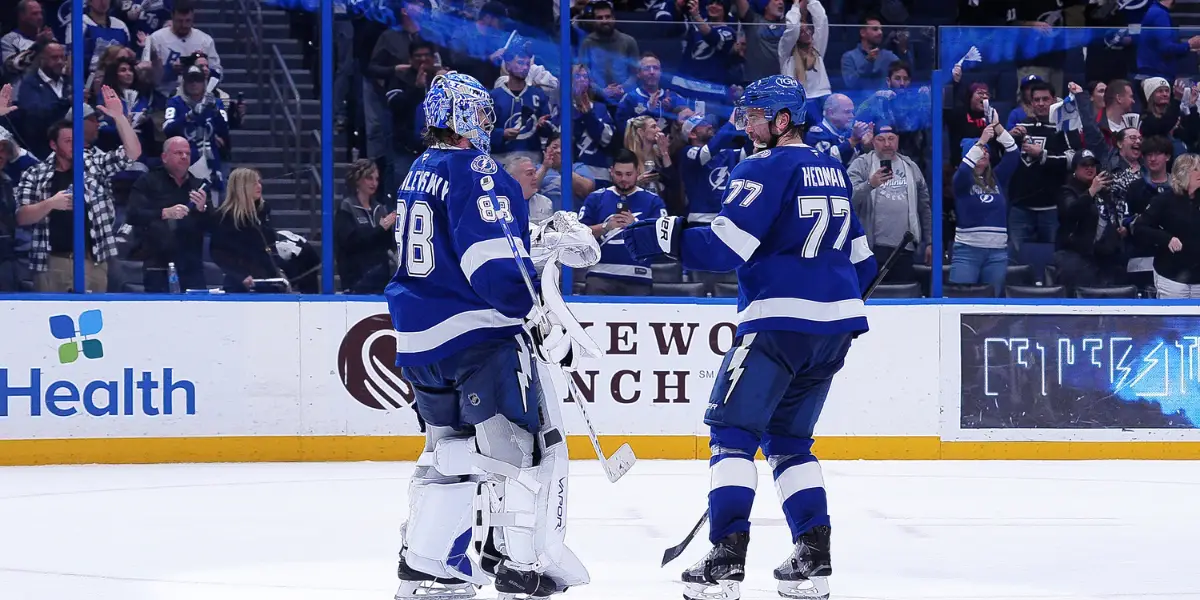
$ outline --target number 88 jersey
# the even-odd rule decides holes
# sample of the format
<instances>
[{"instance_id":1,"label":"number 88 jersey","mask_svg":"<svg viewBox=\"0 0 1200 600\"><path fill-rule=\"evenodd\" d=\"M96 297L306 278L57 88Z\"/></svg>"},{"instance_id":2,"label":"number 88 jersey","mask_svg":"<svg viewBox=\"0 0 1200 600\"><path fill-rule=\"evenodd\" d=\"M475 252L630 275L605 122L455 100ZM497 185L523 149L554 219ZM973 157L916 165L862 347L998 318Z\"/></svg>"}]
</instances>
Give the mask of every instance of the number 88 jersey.
<instances>
[{"instance_id":1,"label":"number 88 jersey","mask_svg":"<svg viewBox=\"0 0 1200 600\"><path fill-rule=\"evenodd\" d=\"M418 366L435 362L481 341L516 336L533 305L504 231L506 226L516 241L523 265L531 278L537 277L527 251L529 243L528 208L518 183L486 154L473 148L461 149L442 146L428 149L411 168L398 189L394 230L399 266L385 292L397 340L397 366ZM495 203L484 188L486 179L494 185Z\"/></svg>"},{"instance_id":2,"label":"number 88 jersey","mask_svg":"<svg viewBox=\"0 0 1200 600\"><path fill-rule=\"evenodd\" d=\"M762 151L741 162L732 172L721 210L709 227L684 229L682 254L685 268L704 270L728 270L736 266L739 285L739 336L756 331L784 330L815 334L845 333L868 330L861 296L877 272L875 260L851 203L853 192L849 177L840 162L806 145L786 145Z\"/></svg>"}]
</instances>

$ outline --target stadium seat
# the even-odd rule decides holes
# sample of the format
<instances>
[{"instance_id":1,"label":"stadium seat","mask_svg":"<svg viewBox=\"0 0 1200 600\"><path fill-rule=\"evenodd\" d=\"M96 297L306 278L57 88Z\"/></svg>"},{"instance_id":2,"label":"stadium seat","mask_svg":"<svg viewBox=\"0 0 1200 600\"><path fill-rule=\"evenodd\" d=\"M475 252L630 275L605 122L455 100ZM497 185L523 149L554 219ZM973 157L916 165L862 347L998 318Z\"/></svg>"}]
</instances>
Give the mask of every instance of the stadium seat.
<instances>
[{"instance_id":1,"label":"stadium seat","mask_svg":"<svg viewBox=\"0 0 1200 600\"><path fill-rule=\"evenodd\" d=\"M922 295L926 297L931 296L932 274L932 267L922 264L914 264L914 271L916 276L916 280L920 287Z\"/></svg>"},{"instance_id":2,"label":"stadium seat","mask_svg":"<svg viewBox=\"0 0 1200 600\"><path fill-rule=\"evenodd\" d=\"M918 298L922 297L921 287L918 283L889 284L881 284L876 287L871 298L891 298L895 299L906 298Z\"/></svg>"},{"instance_id":3,"label":"stadium seat","mask_svg":"<svg viewBox=\"0 0 1200 600\"><path fill-rule=\"evenodd\" d=\"M1007 268L1005 283L1011 286L1029 286L1033 284L1033 277L1034 269L1029 265L1022 264L1018 265L1009 265Z\"/></svg>"},{"instance_id":4,"label":"stadium seat","mask_svg":"<svg viewBox=\"0 0 1200 600\"><path fill-rule=\"evenodd\" d=\"M652 276L654 284L661 283L679 283L683 282L683 268L681 263L677 262L671 262L652 265Z\"/></svg>"},{"instance_id":5,"label":"stadium seat","mask_svg":"<svg viewBox=\"0 0 1200 600\"><path fill-rule=\"evenodd\" d=\"M1058 270L1056 265L1051 264L1044 267L1044 274L1045 272L1044 281L1045 285L1056 285L1057 283Z\"/></svg>"},{"instance_id":6,"label":"stadium seat","mask_svg":"<svg viewBox=\"0 0 1200 600\"><path fill-rule=\"evenodd\" d=\"M1039 286L1017 285L1007 285L1005 289L1006 298L1066 298L1066 289L1062 286Z\"/></svg>"},{"instance_id":7,"label":"stadium seat","mask_svg":"<svg viewBox=\"0 0 1200 600\"><path fill-rule=\"evenodd\" d=\"M680 282L676 283L654 282L652 289L652 295L662 297L707 297L704 284L700 283L684 283Z\"/></svg>"},{"instance_id":8,"label":"stadium seat","mask_svg":"<svg viewBox=\"0 0 1200 600\"><path fill-rule=\"evenodd\" d=\"M947 298L991 298L995 296L994 290L993 286L986 284L945 284L943 287L943 296Z\"/></svg>"},{"instance_id":9,"label":"stadium seat","mask_svg":"<svg viewBox=\"0 0 1200 600\"><path fill-rule=\"evenodd\" d=\"M1127 285L1123 286L1111 286L1095 287L1081 286L1076 289L1076 294L1078 298L1095 299L1133 299L1137 298L1137 288L1132 285Z\"/></svg>"},{"instance_id":10,"label":"stadium seat","mask_svg":"<svg viewBox=\"0 0 1200 600\"><path fill-rule=\"evenodd\" d=\"M205 282L210 288L215 287L222 287L224 283L224 272L219 266L211 262L204 262L203 265Z\"/></svg>"},{"instance_id":11,"label":"stadium seat","mask_svg":"<svg viewBox=\"0 0 1200 600\"><path fill-rule=\"evenodd\" d=\"M738 297L738 287L736 283L715 283L713 297L728 298L734 298Z\"/></svg>"},{"instance_id":12,"label":"stadium seat","mask_svg":"<svg viewBox=\"0 0 1200 600\"><path fill-rule=\"evenodd\" d=\"M1048 243L1025 242L1021 245L1016 258L1016 263L1030 266L1032 276L1040 276L1046 272L1047 267L1054 265L1054 244ZM1042 280L1047 285L1054 285L1050 280Z\"/></svg>"},{"instance_id":13,"label":"stadium seat","mask_svg":"<svg viewBox=\"0 0 1200 600\"><path fill-rule=\"evenodd\" d=\"M141 290L136 290L137 294L144 290L143 285L143 263L139 261L132 261L116 259L109 262L108 281L108 291L115 293L131 293L136 291L129 286L136 285Z\"/></svg>"}]
</instances>

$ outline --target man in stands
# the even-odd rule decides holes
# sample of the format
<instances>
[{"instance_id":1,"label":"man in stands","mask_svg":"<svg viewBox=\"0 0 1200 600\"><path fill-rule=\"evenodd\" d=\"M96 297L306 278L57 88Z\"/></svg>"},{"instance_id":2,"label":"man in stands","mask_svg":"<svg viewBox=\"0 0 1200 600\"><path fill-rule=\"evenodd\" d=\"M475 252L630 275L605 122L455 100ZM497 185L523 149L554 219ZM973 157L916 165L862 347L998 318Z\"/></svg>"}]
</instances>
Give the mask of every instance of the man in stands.
<instances>
[{"instance_id":1,"label":"man in stands","mask_svg":"<svg viewBox=\"0 0 1200 600\"><path fill-rule=\"evenodd\" d=\"M504 56L505 68L508 73L507 82L489 91L495 107L497 126L491 131L491 151L497 161L504 163L517 156L525 156L536 162L542 155L542 138L548 133L547 126L550 120L550 99L542 89L527 83L532 57L527 46L508 48Z\"/></svg>"},{"instance_id":2,"label":"man in stands","mask_svg":"<svg viewBox=\"0 0 1200 600\"><path fill-rule=\"evenodd\" d=\"M163 128L166 137L183 137L191 144L193 160L191 164L191 172L202 180L209 182L216 204L220 203L219 197L224 188L224 177L222 169L221 150L230 146L228 115L224 105L219 98L207 91L207 80L201 67L192 65L185 75L181 94L173 97L168 101Z\"/></svg>"},{"instance_id":3,"label":"man in stands","mask_svg":"<svg viewBox=\"0 0 1200 600\"><path fill-rule=\"evenodd\" d=\"M753 10L749 0L736 0L735 13L744 25L743 30L745 37L745 68L743 81L755 81L771 75L778 75L780 71L778 46L784 30L786 11L784 0L767 0L760 16Z\"/></svg>"},{"instance_id":4,"label":"man in stands","mask_svg":"<svg viewBox=\"0 0 1200 600\"><path fill-rule=\"evenodd\" d=\"M585 199L579 218L581 223L590 226L601 247L601 259L587 272L585 294L593 295L647 296L652 288L652 270L634 260L622 240L616 239L623 228L637 221L652 220L667 216L665 204L659 196L635 185L642 170L636 156L628 150L618 152L611 170L612 187L594 192Z\"/></svg>"},{"instance_id":5,"label":"man in stands","mask_svg":"<svg viewBox=\"0 0 1200 600\"><path fill-rule=\"evenodd\" d=\"M17 4L17 27L0 38L0 80L16 82L29 70L34 63L39 49L56 40L53 31L44 24L43 8L39 0L20 0Z\"/></svg>"},{"instance_id":6,"label":"man in stands","mask_svg":"<svg viewBox=\"0 0 1200 600\"><path fill-rule=\"evenodd\" d=\"M1026 242L1053 243L1059 227L1055 190L1059 189L1067 172L1069 144L1066 137L1049 118L1050 108L1055 100L1054 88L1043 80L1030 85L1031 113L1011 133L1021 148L1021 162L1010 184L1009 196L1010 200L1009 227L1010 256L1016 257L1021 245Z\"/></svg>"},{"instance_id":7,"label":"man in stands","mask_svg":"<svg viewBox=\"0 0 1200 600\"><path fill-rule=\"evenodd\" d=\"M87 6L88 10L83 19L84 37L83 51L85 52L85 65L89 73L95 72L100 58L109 47L113 45L131 47L133 39L126 23L119 19L110 15L111 0L88 0ZM66 45L72 45L72 39L69 29L65 39Z\"/></svg>"},{"instance_id":8,"label":"man in stands","mask_svg":"<svg viewBox=\"0 0 1200 600\"><path fill-rule=\"evenodd\" d=\"M657 119L660 131L669 133L670 124L676 120L676 114L688 108L686 100L678 94L661 86L662 70L661 60L652 53L644 53L638 64L637 86L622 98L616 110L615 121L618 139L623 139L628 120L640 116L651 116Z\"/></svg>"},{"instance_id":9,"label":"man in stands","mask_svg":"<svg viewBox=\"0 0 1200 600\"><path fill-rule=\"evenodd\" d=\"M148 38L141 60L152 62L157 61L162 67L162 79L157 83L156 90L164 101L174 95L180 78L187 71L181 59L200 51L208 58L210 74L206 91L211 91L217 87L222 74L219 56L212 38L204 32L193 27L195 7L194 0L174 0L174 8L172 12L171 27L158 30Z\"/></svg>"},{"instance_id":10,"label":"man in stands","mask_svg":"<svg viewBox=\"0 0 1200 600\"><path fill-rule=\"evenodd\" d=\"M868 124L855 121L854 105L850 98L842 94L836 93L830 95L824 104L823 120L809 129L804 139L805 143L841 161L843 165L848 165L862 151L864 146L869 147L871 136Z\"/></svg>"},{"instance_id":11,"label":"man in stands","mask_svg":"<svg viewBox=\"0 0 1200 600\"><path fill-rule=\"evenodd\" d=\"M14 183L5 172L10 159L15 158L17 146L9 139L0 139L0 292L21 292L21 282L26 278L24 265L18 260L17 245L18 247L16 213L17 209L15 197Z\"/></svg>"},{"instance_id":12,"label":"man in stands","mask_svg":"<svg viewBox=\"0 0 1200 600\"><path fill-rule=\"evenodd\" d=\"M52 124L63 118L71 106L72 90L69 78L64 77L67 57L65 45L52 42L44 47L40 53L37 70L28 74L22 79L13 102L19 109L18 113L9 115L10 122L16 127L16 131L30 151L40 157L50 154L50 141L46 137L46 132Z\"/></svg>"},{"instance_id":13,"label":"man in stands","mask_svg":"<svg viewBox=\"0 0 1200 600\"><path fill-rule=\"evenodd\" d=\"M892 52L882 48L883 36L882 23L879 17L871 15L866 18L859 32L860 40L858 46L844 53L841 60L842 77L847 90L876 90L886 87L888 66L900 59Z\"/></svg>"},{"instance_id":14,"label":"man in stands","mask_svg":"<svg viewBox=\"0 0 1200 600\"><path fill-rule=\"evenodd\" d=\"M637 41L633 37L617 30L613 6L609 0L599 0L590 5L592 13L590 18L596 21L591 24L592 30L580 44L578 55L580 62L587 67L593 82L599 86L607 103L614 104L621 100L625 93L623 85L636 75L640 53Z\"/></svg>"}]
</instances>

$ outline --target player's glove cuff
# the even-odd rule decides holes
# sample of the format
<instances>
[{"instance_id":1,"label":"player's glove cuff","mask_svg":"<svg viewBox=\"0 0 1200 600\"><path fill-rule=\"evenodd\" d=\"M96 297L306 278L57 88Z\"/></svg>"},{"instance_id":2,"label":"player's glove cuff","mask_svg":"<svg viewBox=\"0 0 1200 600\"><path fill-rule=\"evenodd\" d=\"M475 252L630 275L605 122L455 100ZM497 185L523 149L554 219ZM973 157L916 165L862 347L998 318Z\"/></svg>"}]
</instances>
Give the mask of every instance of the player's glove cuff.
<instances>
[{"instance_id":1,"label":"player's glove cuff","mask_svg":"<svg viewBox=\"0 0 1200 600\"><path fill-rule=\"evenodd\" d=\"M682 239L685 222L683 218L666 216L652 221L641 221L626 227L622 234L622 238L632 257L643 264L649 264L664 255L672 259L681 260Z\"/></svg>"}]
</instances>

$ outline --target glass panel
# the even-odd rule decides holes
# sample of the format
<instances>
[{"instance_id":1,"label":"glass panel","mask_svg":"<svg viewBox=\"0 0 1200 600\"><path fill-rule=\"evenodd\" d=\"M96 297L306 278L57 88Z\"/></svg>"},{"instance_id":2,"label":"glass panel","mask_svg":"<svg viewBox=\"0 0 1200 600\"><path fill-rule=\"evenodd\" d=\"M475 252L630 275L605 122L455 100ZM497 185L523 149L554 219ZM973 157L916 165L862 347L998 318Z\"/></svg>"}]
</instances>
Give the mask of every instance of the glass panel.
<instances>
[{"instance_id":1,"label":"glass panel","mask_svg":"<svg viewBox=\"0 0 1200 600\"><path fill-rule=\"evenodd\" d=\"M731 169L754 147L729 124L734 103L748 83L770 75L786 74L799 78L809 95L805 142L842 159L856 185L865 185L879 165L878 147L893 164L892 177L885 193L856 195L853 202L881 225L871 229L873 246L882 259L910 228L920 241L904 250L904 260L888 281L916 282L913 262L924 263L931 227L929 209L932 115L930 76L936 56L934 28L873 28L831 25L821 4L812 0L805 7L768 3L760 14L751 5L743 15L726 13L722 1L682 5L687 19L670 3L648 11L614 12L601 4L580 12L575 57L575 169L602 190L613 183L613 159L624 150L633 153L637 178L630 182L652 192L668 213L699 221L710 221L720 209ZM620 245L605 245L603 262L586 275L576 274L576 290L588 294L737 297L735 273L685 273L678 263L648 267L632 264ZM601 214L585 215L585 222L601 224L614 217L615 205L593 198ZM629 211L640 219L657 217L657 211L649 205ZM690 149L707 147L714 159L701 162ZM791 44L791 52L780 53L780 43Z\"/></svg>"},{"instance_id":2,"label":"glass panel","mask_svg":"<svg viewBox=\"0 0 1200 600\"><path fill-rule=\"evenodd\" d=\"M946 261L945 296L1074 297L1154 297L1154 233L1137 235L1136 220L1155 194L1166 189L1168 163L1196 141L1195 109L1182 102L1191 114L1182 116L1181 100L1196 98L1187 44L1189 31L1054 27L1050 28L942 28L942 64L952 66L964 60L945 89L945 133L943 137ZM981 149L968 153L991 120L999 121L985 152ZM1159 45L1153 57L1137 46ZM1103 183L1092 184L1098 172Z\"/></svg>"}]
</instances>

